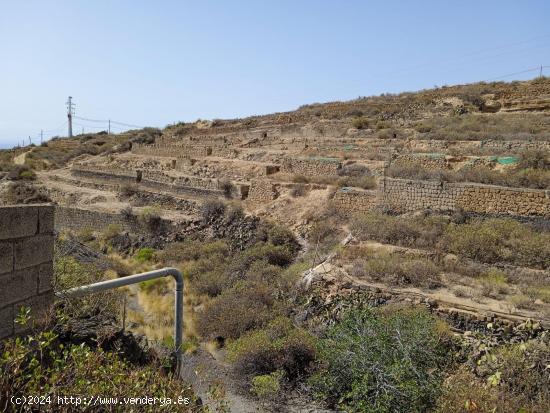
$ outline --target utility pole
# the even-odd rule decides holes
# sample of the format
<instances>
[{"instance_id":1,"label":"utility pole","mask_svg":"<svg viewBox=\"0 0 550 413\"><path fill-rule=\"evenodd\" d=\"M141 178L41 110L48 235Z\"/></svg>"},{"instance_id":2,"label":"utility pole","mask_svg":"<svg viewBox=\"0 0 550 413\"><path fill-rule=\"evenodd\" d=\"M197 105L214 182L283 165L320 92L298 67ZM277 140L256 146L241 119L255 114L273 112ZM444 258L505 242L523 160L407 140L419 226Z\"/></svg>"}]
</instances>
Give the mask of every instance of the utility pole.
<instances>
[{"instance_id":1,"label":"utility pole","mask_svg":"<svg viewBox=\"0 0 550 413\"><path fill-rule=\"evenodd\" d=\"M111 132L111 122L109 118L108 123L108 133L110 136Z\"/></svg>"},{"instance_id":2,"label":"utility pole","mask_svg":"<svg viewBox=\"0 0 550 413\"><path fill-rule=\"evenodd\" d=\"M31 137L30 136L28 137L29 141L29 145L31 145L32 141L31 143Z\"/></svg>"},{"instance_id":3,"label":"utility pole","mask_svg":"<svg viewBox=\"0 0 550 413\"><path fill-rule=\"evenodd\" d=\"M71 138L73 137L72 130L72 117L74 113L74 106L75 106L72 102L72 97L70 96L68 97L67 106L68 126L68 137Z\"/></svg>"},{"instance_id":4,"label":"utility pole","mask_svg":"<svg viewBox=\"0 0 550 413\"><path fill-rule=\"evenodd\" d=\"M543 67L541 64L540 69L539 77L542 78L542 71Z\"/></svg>"},{"instance_id":5,"label":"utility pole","mask_svg":"<svg viewBox=\"0 0 550 413\"><path fill-rule=\"evenodd\" d=\"M40 144L44 143L43 142L43 130L41 130L40 135Z\"/></svg>"}]
</instances>

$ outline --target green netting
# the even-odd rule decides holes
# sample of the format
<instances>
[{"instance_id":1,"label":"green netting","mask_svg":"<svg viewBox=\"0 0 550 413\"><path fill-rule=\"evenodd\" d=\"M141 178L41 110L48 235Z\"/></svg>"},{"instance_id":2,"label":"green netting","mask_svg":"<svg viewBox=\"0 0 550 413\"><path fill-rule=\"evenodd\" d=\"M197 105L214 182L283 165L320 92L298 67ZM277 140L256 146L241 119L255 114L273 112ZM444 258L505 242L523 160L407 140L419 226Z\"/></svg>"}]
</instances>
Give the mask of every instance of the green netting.
<instances>
[{"instance_id":1,"label":"green netting","mask_svg":"<svg viewBox=\"0 0 550 413\"><path fill-rule=\"evenodd\" d=\"M499 157L498 156L497 161L499 164L508 165L518 163L519 159L518 157L514 156L511 156L507 157Z\"/></svg>"}]
</instances>

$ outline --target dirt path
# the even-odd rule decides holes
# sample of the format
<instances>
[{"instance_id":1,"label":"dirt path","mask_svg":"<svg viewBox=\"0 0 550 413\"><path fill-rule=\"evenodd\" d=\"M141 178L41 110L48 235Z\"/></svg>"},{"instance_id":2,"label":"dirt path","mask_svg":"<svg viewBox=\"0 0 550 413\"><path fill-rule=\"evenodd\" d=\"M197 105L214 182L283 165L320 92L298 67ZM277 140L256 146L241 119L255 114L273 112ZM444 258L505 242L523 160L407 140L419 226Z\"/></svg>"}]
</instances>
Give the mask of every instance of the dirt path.
<instances>
[{"instance_id":1,"label":"dirt path","mask_svg":"<svg viewBox=\"0 0 550 413\"><path fill-rule=\"evenodd\" d=\"M265 408L256 401L251 398L244 397L240 394L236 381L231 372L230 366L223 361L221 353L216 357L209 353L203 345L193 354L184 355L181 374L181 378L192 386L197 395L200 396L204 403L208 405L215 411L216 401L212 396L211 389L217 385L221 387L225 393L224 397L230 412L241 413L247 413L266 412Z\"/></svg>"},{"instance_id":2,"label":"dirt path","mask_svg":"<svg viewBox=\"0 0 550 413\"><path fill-rule=\"evenodd\" d=\"M25 163L27 152L24 152L19 155L15 156L13 159L14 164L18 165L22 165Z\"/></svg>"}]
</instances>

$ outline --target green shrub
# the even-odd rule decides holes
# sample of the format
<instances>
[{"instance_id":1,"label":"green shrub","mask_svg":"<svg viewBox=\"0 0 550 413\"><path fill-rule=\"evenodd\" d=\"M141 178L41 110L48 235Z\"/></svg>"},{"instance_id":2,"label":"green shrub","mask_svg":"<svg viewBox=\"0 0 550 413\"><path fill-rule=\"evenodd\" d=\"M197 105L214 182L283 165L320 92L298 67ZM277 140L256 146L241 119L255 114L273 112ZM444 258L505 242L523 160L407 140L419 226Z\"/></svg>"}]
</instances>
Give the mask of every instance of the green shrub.
<instances>
[{"instance_id":1,"label":"green shrub","mask_svg":"<svg viewBox=\"0 0 550 413\"><path fill-rule=\"evenodd\" d=\"M144 292L149 294L154 292L161 295L168 293L172 288L170 281L165 278L159 278L155 279L149 280L139 283L139 289Z\"/></svg>"},{"instance_id":2,"label":"green shrub","mask_svg":"<svg viewBox=\"0 0 550 413\"><path fill-rule=\"evenodd\" d=\"M480 276L479 281L482 287L482 295L490 297L497 298L501 295L507 293L509 289L507 283L507 278L506 274L499 270L493 268L488 271Z\"/></svg>"},{"instance_id":3,"label":"green shrub","mask_svg":"<svg viewBox=\"0 0 550 413\"><path fill-rule=\"evenodd\" d=\"M142 248L137 250L134 256L137 261L141 263L149 262L153 260L155 257L155 250L151 248L145 247L147 248Z\"/></svg>"},{"instance_id":4,"label":"green shrub","mask_svg":"<svg viewBox=\"0 0 550 413\"><path fill-rule=\"evenodd\" d=\"M349 311L339 322L329 329L326 339L321 340L319 347L319 371L310 380L318 396L326 400L339 409L357 412L423 412L429 410L435 403L440 393L440 388L446 356L446 350L438 334L437 320L425 311L413 309L385 309L375 310L367 309Z\"/></svg>"},{"instance_id":5,"label":"green shrub","mask_svg":"<svg viewBox=\"0 0 550 413\"><path fill-rule=\"evenodd\" d=\"M266 398L271 399L278 395L281 390L281 383L284 373L280 371L276 371L272 373L264 375L260 375L253 377L252 381L251 392L260 398Z\"/></svg>"},{"instance_id":6,"label":"green shrub","mask_svg":"<svg viewBox=\"0 0 550 413\"><path fill-rule=\"evenodd\" d=\"M46 331L22 338L11 339L4 341L0 361L0 410L5 411L12 411L11 397L28 397L32 395L50 398L51 402L41 406L40 411L50 412L65 411L81 411L82 406L62 406L56 403L58 397L76 397L84 405L83 397L143 397L144 395L175 400L181 397L182 404L161 406L158 404L140 405L139 411L147 412L166 411L189 412L197 410L197 405L195 394L175 376L162 374L160 366L156 365L135 366L129 364L114 353L104 351L100 349L93 349L85 345L71 345L65 346L57 340L57 336L53 332ZM86 406L85 411L96 412L105 411L105 406ZM126 411L127 407L117 406L112 411ZM185 398L188 404L183 404Z\"/></svg>"},{"instance_id":7,"label":"green shrub","mask_svg":"<svg viewBox=\"0 0 550 413\"><path fill-rule=\"evenodd\" d=\"M531 340L524 343L507 345L499 347L482 357L478 364L477 373L486 379L488 383L505 391L516 395L520 397L525 406L529 410L531 403L536 406L550 406L550 376L547 369L550 364L550 345L541 340ZM543 411L536 408L533 411Z\"/></svg>"},{"instance_id":8,"label":"green shrub","mask_svg":"<svg viewBox=\"0 0 550 413\"><path fill-rule=\"evenodd\" d=\"M305 330L294 326L291 320L286 317L278 317L270 322L265 328L247 333L237 340L228 345L228 360L234 363L236 370L245 375L270 374L281 370L287 379L292 382L303 378L311 363L315 358L316 338Z\"/></svg>"}]
</instances>

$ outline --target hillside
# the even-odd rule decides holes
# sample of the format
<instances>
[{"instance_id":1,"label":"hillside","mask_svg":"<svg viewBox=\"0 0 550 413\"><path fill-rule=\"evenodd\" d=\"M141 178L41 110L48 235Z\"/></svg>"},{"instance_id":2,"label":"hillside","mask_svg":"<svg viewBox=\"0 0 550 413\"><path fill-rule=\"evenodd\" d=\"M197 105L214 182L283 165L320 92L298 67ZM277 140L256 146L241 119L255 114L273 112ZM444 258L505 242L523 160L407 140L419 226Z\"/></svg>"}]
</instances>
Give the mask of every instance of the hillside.
<instances>
[{"instance_id":1,"label":"hillside","mask_svg":"<svg viewBox=\"0 0 550 413\"><path fill-rule=\"evenodd\" d=\"M550 396L533 384L525 396L513 380L514 372L483 356L490 350L513 365L506 346L521 343L534 348L526 359L543 363L550 323L550 78L522 82L479 83L338 102L308 104L293 111L231 120L202 120L112 135L104 133L54 139L41 146L0 151L0 184L2 204L55 202L58 237L95 252L106 264L110 276L120 276L168 265L178 266L186 275L186 347L192 372L202 362L219 373L231 404L241 406L245 399L271 410L279 397L288 408L313 399L312 387L322 396L318 407L353 409L352 390L339 383L359 382L362 373L344 378L338 372L347 370L331 355L347 349L328 346L334 338L354 348L353 322L384 336L383 325L400 325L433 352L431 356L404 343L399 357L417 354L429 371L437 371L437 386L425 375L410 378L401 368L379 379L393 381L397 375L422 386L419 407L451 411L462 404L446 386L455 379L461 397L478 388L477 399L519 407L528 404L533 412L542 411ZM164 345L170 342L172 294L163 282L128 291L130 329ZM483 383L502 371L502 386L493 391L472 383ZM407 403L415 389L405 389L387 403ZM452 348L440 360L436 354L442 343ZM202 397L209 398L206 384L195 383ZM454 333L463 338L459 346L446 335ZM526 360L513 364L523 374ZM445 363L451 359L457 363L454 373ZM346 308L367 313L348 315ZM362 358L377 357L362 349ZM424 336L418 331L433 331L434 336Z\"/></svg>"}]
</instances>

